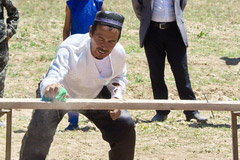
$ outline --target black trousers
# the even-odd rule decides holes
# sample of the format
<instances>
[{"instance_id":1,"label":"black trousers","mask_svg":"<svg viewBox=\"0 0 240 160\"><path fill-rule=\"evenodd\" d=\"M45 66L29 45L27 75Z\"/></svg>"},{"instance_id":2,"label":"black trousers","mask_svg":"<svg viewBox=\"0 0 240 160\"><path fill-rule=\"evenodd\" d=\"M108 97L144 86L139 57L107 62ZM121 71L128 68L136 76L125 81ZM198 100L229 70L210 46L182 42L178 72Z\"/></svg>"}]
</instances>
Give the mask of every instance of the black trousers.
<instances>
[{"instance_id":1,"label":"black trousers","mask_svg":"<svg viewBox=\"0 0 240 160\"><path fill-rule=\"evenodd\" d=\"M120 117L116 120L112 120L110 116L108 111L100 110L88 110L84 111L78 111L91 120L100 130L102 134L103 139L108 142L111 148L109 152L109 160L134 160L135 142L136 136L135 134L134 123L128 112L125 110L123 110ZM24 136L22 143L20 154L20 160L45 160L47 155L49 151L50 146L53 140L53 137L56 131L57 126L62 119L64 115L69 111L66 110L35 110L32 115L32 119L28 127L28 130ZM97 98L111 98L110 92L105 86ZM101 148L98 149L101 150Z\"/></svg>"},{"instance_id":2,"label":"black trousers","mask_svg":"<svg viewBox=\"0 0 240 160\"><path fill-rule=\"evenodd\" d=\"M150 26L148 33L144 42L144 47L149 67L152 87L154 99L168 99L168 90L164 78L165 62L166 56L171 68L172 72L174 76L177 89L180 99L187 100L196 100L195 96L191 87L188 71L187 60L186 47L183 41L179 30L176 24L175 24L166 29L160 29L151 25ZM158 114L168 115L170 111L168 109L163 111L157 111ZM184 111L185 114L188 115L195 113L199 111Z\"/></svg>"}]
</instances>

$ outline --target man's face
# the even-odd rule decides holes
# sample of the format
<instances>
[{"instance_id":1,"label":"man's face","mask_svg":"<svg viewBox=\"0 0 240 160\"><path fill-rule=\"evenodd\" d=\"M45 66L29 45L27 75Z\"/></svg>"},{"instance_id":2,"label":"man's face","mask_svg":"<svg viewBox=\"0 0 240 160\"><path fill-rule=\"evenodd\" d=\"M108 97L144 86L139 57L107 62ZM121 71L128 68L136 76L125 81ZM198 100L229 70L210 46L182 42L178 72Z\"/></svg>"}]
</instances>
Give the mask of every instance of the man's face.
<instances>
[{"instance_id":1,"label":"man's face","mask_svg":"<svg viewBox=\"0 0 240 160\"><path fill-rule=\"evenodd\" d=\"M109 55L115 46L118 41L119 36L120 32L118 29L102 25L97 25L96 29L94 33L92 33L92 25L90 28L90 32L89 32L91 39L90 47L93 58L94 57L97 59L102 59Z\"/></svg>"}]
</instances>

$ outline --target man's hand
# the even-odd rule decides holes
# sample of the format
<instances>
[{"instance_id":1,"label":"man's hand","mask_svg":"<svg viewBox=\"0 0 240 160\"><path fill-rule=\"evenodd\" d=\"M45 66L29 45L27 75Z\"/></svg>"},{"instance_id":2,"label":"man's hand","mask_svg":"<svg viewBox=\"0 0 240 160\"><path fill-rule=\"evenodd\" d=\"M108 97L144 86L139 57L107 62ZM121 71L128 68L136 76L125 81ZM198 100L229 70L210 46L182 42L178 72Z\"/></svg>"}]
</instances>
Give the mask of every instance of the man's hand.
<instances>
[{"instance_id":1,"label":"man's hand","mask_svg":"<svg viewBox=\"0 0 240 160\"><path fill-rule=\"evenodd\" d=\"M47 98L52 98L52 99L56 97L57 96L60 89L62 87L61 84L57 83L57 84L48 85L45 89L44 92L44 96Z\"/></svg>"},{"instance_id":2,"label":"man's hand","mask_svg":"<svg viewBox=\"0 0 240 160\"><path fill-rule=\"evenodd\" d=\"M111 120L115 120L119 118L121 114L121 110L117 109L110 111L109 110L110 117L113 119Z\"/></svg>"},{"instance_id":3,"label":"man's hand","mask_svg":"<svg viewBox=\"0 0 240 160\"><path fill-rule=\"evenodd\" d=\"M115 120L119 118L121 114L121 110L117 109L109 111L110 117L113 119L111 120ZM117 97L113 97L113 99L120 99ZM112 84L118 86L119 84L118 85L116 84Z\"/></svg>"}]
</instances>

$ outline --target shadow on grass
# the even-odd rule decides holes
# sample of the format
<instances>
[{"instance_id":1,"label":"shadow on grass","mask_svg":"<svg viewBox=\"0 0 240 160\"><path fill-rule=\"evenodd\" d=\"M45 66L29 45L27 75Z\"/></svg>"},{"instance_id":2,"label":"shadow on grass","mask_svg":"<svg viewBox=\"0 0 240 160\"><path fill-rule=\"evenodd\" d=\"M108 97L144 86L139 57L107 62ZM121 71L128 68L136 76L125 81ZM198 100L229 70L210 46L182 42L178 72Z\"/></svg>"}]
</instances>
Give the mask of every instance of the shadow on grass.
<instances>
[{"instance_id":1,"label":"shadow on grass","mask_svg":"<svg viewBox=\"0 0 240 160\"><path fill-rule=\"evenodd\" d=\"M231 125L227 124L219 124L205 123L198 123L194 122L196 123L189 124L189 127L196 128L203 128L207 127L218 128L231 128ZM240 125L238 125L237 127L239 130L240 126Z\"/></svg>"},{"instance_id":2,"label":"shadow on grass","mask_svg":"<svg viewBox=\"0 0 240 160\"><path fill-rule=\"evenodd\" d=\"M224 57L219 58L223 60L224 60L227 66L228 65L238 65L239 61L240 63L240 58L234 58Z\"/></svg>"},{"instance_id":3,"label":"shadow on grass","mask_svg":"<svg viewBox=\"0 0 240 160\"><path fill-rule=\"evenodd\" d=\"M133 120L135 124L140 123L152 123L154 121L148 120L144 120L137 118L135 119L133 119Z\"/></svg>"},{"instance_id":4,"label":"shadow on grass","mask_svg":"<svg viewBox=\"0 0 240 160\"><path fill-rule=\"evenodd\" d=\"M13 133L25 133L27 131L23 130L15 130L17 131L13 131Z\"/></svg>"},{"instance_id":5,"label":"shadow on grass","mask_svg":"<svg viewBox=\"0 0 240 160\"><path fill-rule=\"evenodd\" d=\"M208 127L217 128L231 128L231 125L227 124L220 124L206 123L202 123L194 122L190 124L185 123L187 124L186 125L190 126L188 127L197 128L204 128ZM149 120L136 119L134 120L135 124L140 123L155 123ZM240 129L240 125L238 125L237 128ZM163 121L162 123L164 123Z\"/></svg>"}]
</instances>

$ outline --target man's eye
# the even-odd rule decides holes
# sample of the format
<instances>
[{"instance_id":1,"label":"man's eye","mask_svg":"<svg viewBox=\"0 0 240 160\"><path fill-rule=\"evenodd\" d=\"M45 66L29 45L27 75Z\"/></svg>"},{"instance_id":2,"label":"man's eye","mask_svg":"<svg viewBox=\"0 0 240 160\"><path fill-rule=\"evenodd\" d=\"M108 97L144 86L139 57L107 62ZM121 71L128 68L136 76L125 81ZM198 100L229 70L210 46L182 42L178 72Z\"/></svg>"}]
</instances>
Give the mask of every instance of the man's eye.
<instances>
[{"instance_id":1,"label":"man's eye","mask_svg":"<svg viewBox=\"0 0 240 160\"><path fill-rule=\"evenodd\" d=\"M109 41L110 44L114 44L116 42L114 41Z\"/></svg>"},{"instance_id":2,"label":"man's eye","mask_svg":"<svg viewBox=\"0 0 240 160\"><path fill-rule=\"evenodd\" d=\"M103 42L103 39L101 38L98 39L99 42Z\"/></svg>"}]
</instances>

